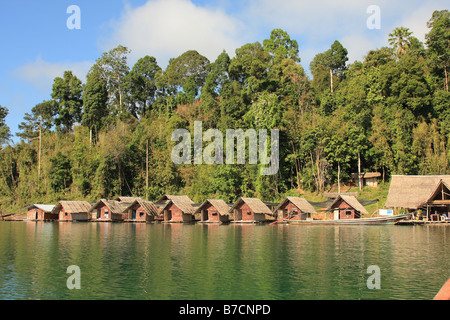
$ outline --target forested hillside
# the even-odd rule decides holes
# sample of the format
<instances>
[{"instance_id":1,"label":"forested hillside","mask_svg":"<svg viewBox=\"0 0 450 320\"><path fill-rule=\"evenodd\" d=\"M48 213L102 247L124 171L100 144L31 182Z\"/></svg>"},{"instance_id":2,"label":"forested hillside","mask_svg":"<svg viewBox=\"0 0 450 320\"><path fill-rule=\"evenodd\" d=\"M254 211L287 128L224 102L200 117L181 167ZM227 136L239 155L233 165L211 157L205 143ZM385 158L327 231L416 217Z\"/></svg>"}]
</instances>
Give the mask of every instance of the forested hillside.
<instances>
[{"instance_id":1,"label":"forested hillside","mask_svg":"<svg viewBox=\"0 0 450 320\"><path fill-rule=\"evenodd\" d=\"M121 195L134 195L154 200L164 193L184 193L198 202L208 198L219 198L234 202L238 196L259 197L267 201L275 201L287 194L297 194L302 190L322 192L349 179L352 172L358 172L358 160L363 171L380 171L387 182L392 174L449 174L450 96L448 85L450 62L450 13L445 10L434 12L428 23L427 43L422 43L406 28L400 27L393 30L385 47L373 49L360 61L349 64L347 51L338 40L330 44L329 50L316 55L309 67L312 77L307 76L301 63L301 46L282 29L275 29L263 42L248 43L237 49L232 59L225 51L212 62L194 50L188 51L170 61L164 70L151 55L140 58L132 67L127 64L128 47L119 46L100 56L90 70L84 83L69 70L55 80L47 100L33 107L31 112L26 114L19 128L20 143L12 144L10 131L4 120L8 113L8 106L0 106L0 201L3 210L17 210L31 203L53 203L62 199L85 199L89 201ZM225 133L225 129L280 129L280 169L276 175L264 176L259 174L258 165L175 165L171 160L171 151L176 142L170 141L174 129L185 128L193 132L193 121L203 121L203 129L216 128Z\"/></svg>"}]
</instances>

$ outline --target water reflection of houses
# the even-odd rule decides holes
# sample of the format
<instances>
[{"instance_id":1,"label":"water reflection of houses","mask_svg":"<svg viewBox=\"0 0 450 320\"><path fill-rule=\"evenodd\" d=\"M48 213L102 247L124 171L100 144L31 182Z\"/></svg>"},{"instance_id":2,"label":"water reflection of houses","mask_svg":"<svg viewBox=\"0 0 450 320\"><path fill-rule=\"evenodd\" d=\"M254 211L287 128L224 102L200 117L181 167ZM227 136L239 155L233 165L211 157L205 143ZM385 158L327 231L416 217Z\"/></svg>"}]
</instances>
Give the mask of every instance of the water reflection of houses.
<instances>
[{"instance_id":1,"label":"water reflection of houses","mask_svg":"<svg viewBox=\"0 0 450 320\"><path fill-rule=\"evenodd\" d=\"M396 210L403 209L409 212L422 213L422 217L427 221L448 221L450 208L450 175L443 175L415 176L393 175L385 207L392 208Z\"/></svg>"}]
</instances>

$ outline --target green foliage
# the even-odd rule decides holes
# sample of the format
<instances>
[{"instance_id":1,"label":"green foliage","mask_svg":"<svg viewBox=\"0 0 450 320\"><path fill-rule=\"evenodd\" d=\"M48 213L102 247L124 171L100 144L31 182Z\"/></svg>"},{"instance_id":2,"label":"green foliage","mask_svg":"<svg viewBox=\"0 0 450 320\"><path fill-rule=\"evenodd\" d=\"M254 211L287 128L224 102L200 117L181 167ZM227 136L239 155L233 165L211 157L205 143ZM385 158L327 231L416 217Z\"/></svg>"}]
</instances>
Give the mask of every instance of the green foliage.
<instances>
[{"instance_id":1,"label":"green foliage","mask_svg":"<svg viewBox=\"0 0 450 320\"><path fill-rule=\"evenodd\" d=\"M66 189L71 185L72 181L71 169L72 169L69 157L64 155L59 151L54 158L50 158L51 169L49 174L50 182L51 186L55 192L61 191Z\"/></svg>"},{"instance_id":2,"label":"green foliage","mask_svg":"<svg viewBox=\"0 0 450 320\"><path fill-rule=\"evenodd\" d=\"M9 127L6 124L5 119L8 113L8 109L7 108L0 105L0 146L8 142L11 136Z\"/></svg>"}]
</instances>

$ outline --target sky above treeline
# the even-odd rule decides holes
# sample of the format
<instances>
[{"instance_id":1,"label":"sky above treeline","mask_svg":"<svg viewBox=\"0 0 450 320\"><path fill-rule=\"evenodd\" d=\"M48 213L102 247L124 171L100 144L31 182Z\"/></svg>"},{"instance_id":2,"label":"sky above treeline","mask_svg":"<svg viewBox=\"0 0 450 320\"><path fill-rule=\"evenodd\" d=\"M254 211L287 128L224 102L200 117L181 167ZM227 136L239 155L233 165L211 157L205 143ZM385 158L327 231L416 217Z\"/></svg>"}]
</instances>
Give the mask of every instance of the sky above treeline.
<instances>
[{"instance_id":1,"label":"sky above treeline","mask_svg":"<svg viewBox=\"0 0 450 320\"><path fill-rule=\"evenodd\" d=\"M247 43L261 42L270 37L271 30L281 28L298 42L302 67L309 73L309 64L316 54L326 51L335 40L339 40L349 53L349 63L362 60L369 50L387 46L388 34L395 28L401 26L409 28L418 39L424 42L428 29L426 25L434 10L450 9L448 0L413 1L367 0L316 0L312 1L294 0L88 0L41 0L2 1L0 5L0 29L2 44L0 64L0 105L10 109L6 121L13 135L18 131L18 124L23 121L23 116L39 103L49 99L54 78L63 75L64 70L72 70L84 83L88 70L102 54L120 44L132 50L128 57L130 69L139 58L147 55L154 56L162 68L166 67L170 58L174 58L189 50L195 50L213 62L224 49L233 58L236 49ZM73 5L79 7L79 14L71 9ZM73 28L75 22L79 22L78 28Z\"/></svg>"}]
</instances>

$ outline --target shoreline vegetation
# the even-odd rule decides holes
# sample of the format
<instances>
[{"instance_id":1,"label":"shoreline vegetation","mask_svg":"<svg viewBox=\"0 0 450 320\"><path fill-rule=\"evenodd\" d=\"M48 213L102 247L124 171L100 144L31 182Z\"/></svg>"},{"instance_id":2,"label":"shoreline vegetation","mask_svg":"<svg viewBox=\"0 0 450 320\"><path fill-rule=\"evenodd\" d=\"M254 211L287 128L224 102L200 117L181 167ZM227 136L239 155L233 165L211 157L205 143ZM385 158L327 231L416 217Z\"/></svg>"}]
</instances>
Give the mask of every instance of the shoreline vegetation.
<instances>
[{"instance_id":1,"label":"shoreline vegetation","mask_svg":"<svg viewBox=\"0 0 450 320\"><path fill-rule=\"evenodd\" d=\"M147 54L130 67L127 60L129 49L121 45L101 55L91 67L84 83L69 70L55 79L48 99L34 106L19 126L20 142L12 144L10 130L4 120L8 113L7 106L0 106L0 201L2 213L19 214L32 203L56 203L60 200L85 200L91 203L100 199L111 199L117 195L136 196L152 201L162 194L187 194L197 203L205 199L220 199L231 203L239 197L252 197L274 202L289 196L301 196L312 202L323 202L323 193L357 191L359 199L381 200L367 207L370 215L383 206L388 192L390 178L394 175L444 175L449 173L450 147L450 93L448 89L448 73L450 65L450 14L448 10L434 11L427 24L426 42L422 43L405 27L396 27L384 47L371 49L361 61L348 62L348 50L337 40L330 44L330 49L316 55L309 66L310 77L301 64L302 46L284 30L274 29L265 41L243 44L231 57L225 50L212 62L193 49L171 59L166 68L159 67L157 59ZM279 129L279 170L275 175L260 175L261 164L217 165L173 164L170 153L177 142L171 140L172 133L179 128L193 133L194 121L202 121L204 130L216 128L223 133L228 129ZM349 185L353 173L380 172L379 188L356 188Z\"/></svg>"}]
</instances>

